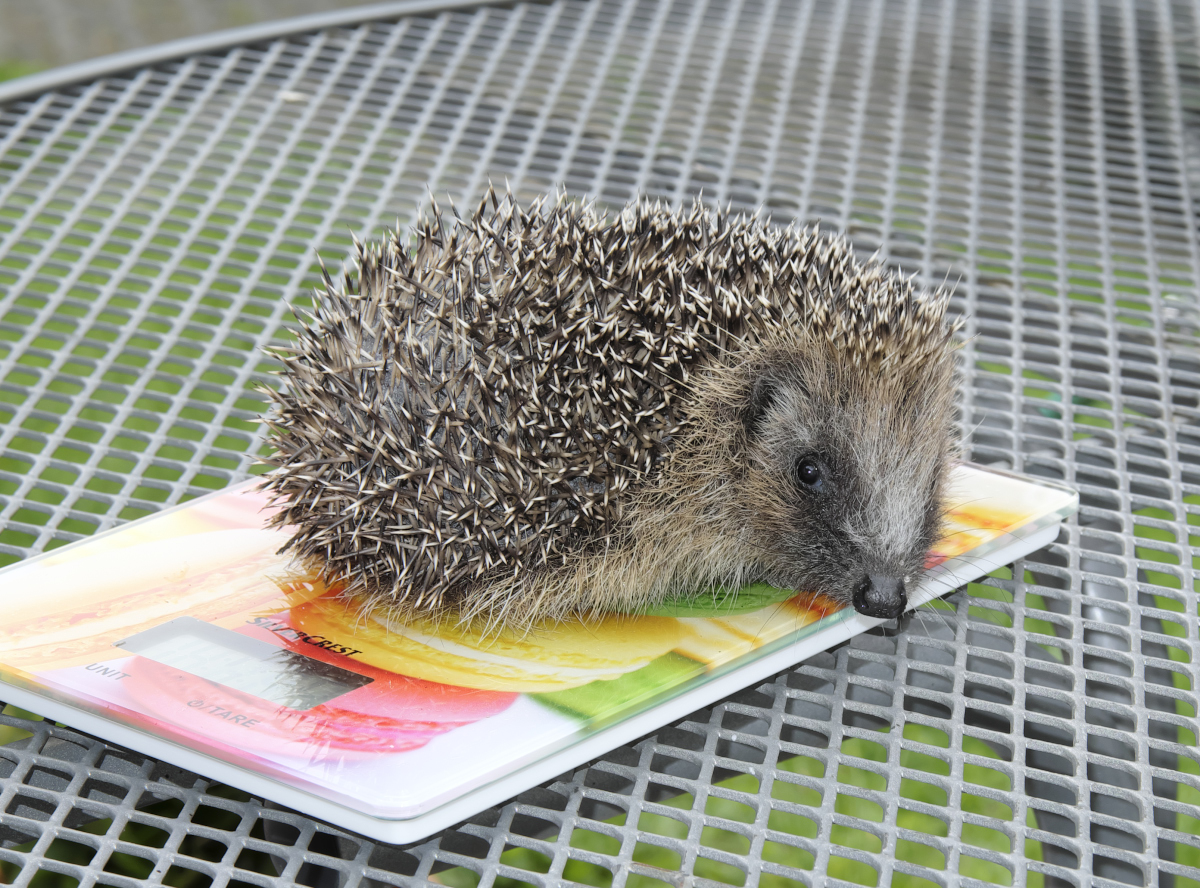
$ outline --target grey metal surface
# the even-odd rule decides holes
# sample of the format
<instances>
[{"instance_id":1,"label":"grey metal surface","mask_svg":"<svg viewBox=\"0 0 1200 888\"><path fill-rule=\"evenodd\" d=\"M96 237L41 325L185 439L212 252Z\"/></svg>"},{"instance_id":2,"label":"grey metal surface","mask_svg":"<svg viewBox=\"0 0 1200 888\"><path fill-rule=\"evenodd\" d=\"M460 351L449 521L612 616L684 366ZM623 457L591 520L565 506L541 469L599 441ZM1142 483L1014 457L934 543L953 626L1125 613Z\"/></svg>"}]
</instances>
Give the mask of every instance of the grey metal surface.
<instances>
[{"instance_id":1,"label":"grey metal surface","mask_svg":"<svg viewBox=\"0 0 1200 888\"><path fill-rule=\"evenodd\" d=\"M203 4L181 0L88 0L82 3L69 0L0 0L0 19L6 27L0 28L0 64L25 64L39 70L76 63L88 59L236 27L362 6L361 0L207 0Z\"/></svg>"},{"instance_id":2,"label":"grey metal surface","mask_svg":"<svg viewBox=\"0 0 1200 888\"><path fill-rule=\"evenodd\" d=\"M310 0L325 11L301 15L296 0L262 0L251 15L258 23L219 27L216 22L238 18L240 10L211 3L201 7L182 0L100 0L72 19L75 28L87 29L90 20L100 19L120 35L122 49L109 50L110 54L88 57L0 83L0 103L192 55L218 52L237 46L278 39L289 35L360 24L371 19L390 20L406 15L426 14L479 6L479 0L386 0L366 6L337 0ZM25 4L25 0L0 0L0 20L10 29L0 37L12 44L27 40L36 43L44 31L55 28L62 18L69 17L57 3L38 4L21 10L27 17L10 14L9 6ZM132 18L167 19L166 32L187 34L159 42L148 41L138 27L126 28ZM7 52L0 42L0 57L20 67L31 59L44 61L45 55ZM290 11L285 19L278 16L283 7L274 8L275 2L286 3ZM93 33L89 36L102 46L105 35ZM192 21L175 17L185 8ZM83 53L83 47L76 47L71 56ZM153 25L164 28L163 22L155 21Z\"/></svg>"},{"instance_id":3,"label":"grey metal surface","mask_svg":"<svg viewBox=\"0 0 1200 888\"><path fill-rule=\"evenodd\" d=\"M136 884L432 884L757 885L1200 885L1200 751L1196 713L1200 636L1191 533L1200 520L1200 361L1196 198L1200 180L1200 10L1194 2L969 2L903 0L694 2L610 0L490 7L343 26L160 63L12 102L0 112L0 553L9 562L245 477L260 443L254 385L269 379L258 348L282 336L287 309L314 281L314 249L336 263L350 239L411 221L431 190L463 202L495 180L530 198L559 185L616 206L640 191L680 202L690 194L839 228L930 282L958 280L957 305L969 315L962 424L973 459L1067 481L1082 490L1082 509L1052 546L889 631L869 634L423 843L402 849L378 845L53 725L4 715L2 723L33 733L0 749L0 871L20 884Z\"/></svg>"}]
</instances>

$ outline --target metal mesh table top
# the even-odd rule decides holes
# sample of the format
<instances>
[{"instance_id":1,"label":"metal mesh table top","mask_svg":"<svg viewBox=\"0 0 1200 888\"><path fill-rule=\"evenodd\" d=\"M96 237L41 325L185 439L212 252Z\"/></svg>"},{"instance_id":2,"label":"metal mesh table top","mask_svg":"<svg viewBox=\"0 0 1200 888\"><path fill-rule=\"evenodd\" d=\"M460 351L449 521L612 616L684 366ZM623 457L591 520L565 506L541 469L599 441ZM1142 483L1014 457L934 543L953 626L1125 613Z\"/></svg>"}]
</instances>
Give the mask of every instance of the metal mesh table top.
<instances>
[{"instance_id":1,"label":"metal mesh table top","mask_svg":"<svg viewBox=\"0 0 1200 888\"><path fill-rule=\"evenodd\" d=\"M51 723L0 715L0 879L38 885L228 884L675 885L1071 885L1200 886L1200 642L1191 527L1200 523L1200 359L1196 196L1200 183L1200 8L1193 2L826 0L564 1L434 9L211 48L7 99L0 112L0 563L11 562L246 477L261 446L257 384L270 379L260 348L283 337L290 304L306 301L318 254L338 263L352 238L411 223L432 192L466 204L493 180L531 198L560 186L616 207L640 192L678 203L692 196L837 228L933 285L949 277L968 320L962 422L971 458L1077 485L1083 506L1052 546L908 619L900 632L877 630L425 842L404 848L382 846Z\"/></svg>"}]
</instances>

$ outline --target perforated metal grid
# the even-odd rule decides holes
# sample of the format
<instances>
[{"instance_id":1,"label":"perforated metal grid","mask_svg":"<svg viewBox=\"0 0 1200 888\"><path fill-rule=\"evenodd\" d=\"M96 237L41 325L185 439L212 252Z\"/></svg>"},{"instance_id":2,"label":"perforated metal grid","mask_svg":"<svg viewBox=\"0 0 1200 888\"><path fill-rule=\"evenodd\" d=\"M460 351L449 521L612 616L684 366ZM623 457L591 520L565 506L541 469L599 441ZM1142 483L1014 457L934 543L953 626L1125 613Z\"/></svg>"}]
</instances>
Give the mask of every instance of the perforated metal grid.
<instances>
[{"instance_id":1,"label":"perforated metal grid","mask_svg":"<svg viewBox=\"0 0 1200 888\"><path fill-rule=\"evenodd\" d=\"M196 884L711 885L1200 885L1200 752L1196 711L1200 667L1192 526L1200 523L1200 366L1195 198L1200 178L1200 9L1191 2L1068 2L607 0L474 8L338 28L202 54L11 101L0 113L0 559L10 562L244 477L259 446L255 383L270 381L258 347L286 335L284 319L314 280L314 250L338 262L351 238L410 223L431 190L465 203L493 179L529 198L560 185L615 206L641 191L677 202L692 194L839 228L933 284L950 275L969 318L963 421L973 459L1070 482L1082 491L1082 510L1050 548L908 620L900 633L876 631L426 842L405 848L384 847L47 723L0 716L13 742L0 748L0 874L20 884Z\"/></svg>"}]
</instances>

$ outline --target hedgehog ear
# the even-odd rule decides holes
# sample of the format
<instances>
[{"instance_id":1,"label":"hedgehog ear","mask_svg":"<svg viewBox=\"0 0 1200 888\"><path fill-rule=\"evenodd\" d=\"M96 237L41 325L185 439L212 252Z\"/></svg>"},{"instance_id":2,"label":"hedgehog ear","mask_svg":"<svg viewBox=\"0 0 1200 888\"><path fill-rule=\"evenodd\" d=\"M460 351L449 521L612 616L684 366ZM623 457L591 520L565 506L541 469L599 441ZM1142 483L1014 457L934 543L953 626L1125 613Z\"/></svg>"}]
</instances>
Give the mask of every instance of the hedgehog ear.
<instances>
[{"instance_id":1,"label":"hedgehog ear","mask_svg":"<svg viewBox=\"0 0 1200 888\"><path fill-rule=\"evenodd\" d=\"M774 405L778 394L778 388L774 380L764 375L760 375L754 379L751 385L747 400L741 411L741 420L746 433L751 436L755 436L759 433L763 419L768 410Z\"/></svg>"}]
</instances>

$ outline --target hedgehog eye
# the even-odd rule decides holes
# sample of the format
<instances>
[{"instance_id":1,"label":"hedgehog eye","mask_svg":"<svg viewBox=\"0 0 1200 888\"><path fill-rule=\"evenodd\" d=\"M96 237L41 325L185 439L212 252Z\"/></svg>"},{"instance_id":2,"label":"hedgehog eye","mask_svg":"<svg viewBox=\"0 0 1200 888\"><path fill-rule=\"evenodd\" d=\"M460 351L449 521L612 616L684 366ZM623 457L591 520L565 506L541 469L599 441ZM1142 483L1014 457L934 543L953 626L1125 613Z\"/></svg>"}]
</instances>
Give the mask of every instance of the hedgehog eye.
<instances>
[{"instance_id":1,"label":"hedgehog eye","mask_svg":"<svg viewBox=\"0 0 1200 888\"><path fill-rule=\"evenodd\" d=\"M816 491L820 490L824 484L824 473L817 460L810 456L798 459L794 468L794 475L796 482L801 486Z\"/></svg>"}]
</instances>

